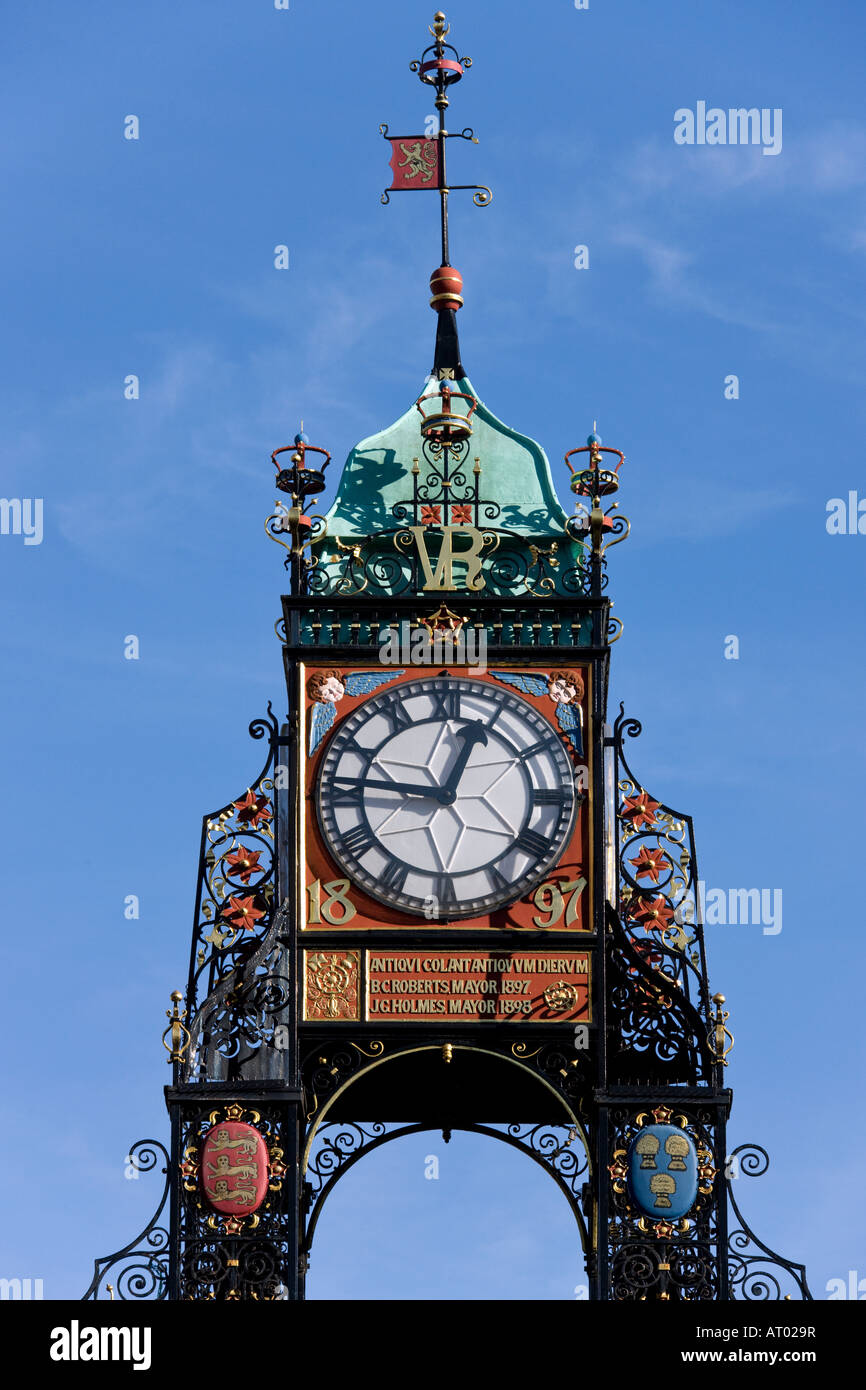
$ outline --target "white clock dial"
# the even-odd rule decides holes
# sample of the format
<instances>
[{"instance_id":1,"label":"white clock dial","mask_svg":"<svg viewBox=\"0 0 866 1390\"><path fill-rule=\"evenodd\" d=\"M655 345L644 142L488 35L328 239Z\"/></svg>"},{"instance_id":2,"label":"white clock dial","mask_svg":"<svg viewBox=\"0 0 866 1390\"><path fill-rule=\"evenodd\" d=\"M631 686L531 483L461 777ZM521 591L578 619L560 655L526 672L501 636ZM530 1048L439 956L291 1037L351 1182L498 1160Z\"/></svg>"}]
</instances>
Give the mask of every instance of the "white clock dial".
<instances>
[{"instance_id":1,"label":"white clock dial","mask_svg":"<svg viewBox=\"0 0 866 1390\"><path fill-rule=\"evenodd\" d=\"M433 677L395 686L372 697L339 724L326 749L318 778L317 801L321 830L335 860L369 895L399 910L444 919L479 915L524 897L554 866L569 840L575 805L574 780L570 762L557 731L523 698L487 683L450 677Z\"/></svg>"}]
</instances>

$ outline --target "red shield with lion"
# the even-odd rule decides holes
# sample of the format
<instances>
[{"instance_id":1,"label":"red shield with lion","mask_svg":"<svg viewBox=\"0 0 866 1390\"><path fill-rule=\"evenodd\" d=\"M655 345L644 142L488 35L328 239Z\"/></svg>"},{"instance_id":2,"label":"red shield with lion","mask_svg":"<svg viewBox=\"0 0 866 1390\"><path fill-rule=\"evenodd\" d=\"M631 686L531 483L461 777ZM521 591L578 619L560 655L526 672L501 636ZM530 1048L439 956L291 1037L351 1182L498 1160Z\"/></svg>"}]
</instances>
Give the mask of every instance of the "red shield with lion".
<instances>
[{"instance_id":1,"label":"red shield with lion","mask_svg":"<svg viewBox=\"0 0 866 1390\"><path fill-rule=\"evenodd\" d=\"M205 1135L201 1157L201 1182L208 1201L219 1212L232 1215L248 1215L256 1211L264 1200L268 1187L268 1152L263 1136L251 1125L237 1121L221 1121L213 1126Z\"/></svg>"}]
</instances>

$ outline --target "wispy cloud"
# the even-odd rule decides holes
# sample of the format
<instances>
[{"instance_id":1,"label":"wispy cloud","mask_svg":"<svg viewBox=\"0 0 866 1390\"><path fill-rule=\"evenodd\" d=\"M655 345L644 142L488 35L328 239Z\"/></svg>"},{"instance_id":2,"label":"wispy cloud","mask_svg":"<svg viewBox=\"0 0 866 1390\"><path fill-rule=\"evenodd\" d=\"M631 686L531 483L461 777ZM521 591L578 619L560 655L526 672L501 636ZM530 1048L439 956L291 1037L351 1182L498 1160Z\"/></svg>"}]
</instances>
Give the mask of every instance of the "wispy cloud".
<instances>
[{"instance_id":1,"label":"wispy cloud","mask_svg":"<svg viewBox=\"0 0 866 1390\"><path fill-rule=\"evenodd\" d=\"M787 132L779 158L766 159L759 146L677 146L656 136L640 141L619 160L615 172L615 195L624 207L665 194L687 192L691 202L697 197L713 201L742 191L752 197L775 197L794 192L844 193L866 184L866 128L852 122L834 121L809 134Z\"/></svg>"},{"instance_id":2,"label":"wispy cloud","mask_svg":"<svg viewBox=\"0 0 866 1390\"><path fill-rule=\"evenodd\" d=\"M649 272L648 293L657 300L684 309L699 312L725 323L735 324L760 332L776 332L783 326L777 320L757 315L743 304L738 304L727 295L719 293L702 284L696 270L698 258L696 251L687 251L631 227L620 226L611 231L611 240L617 245L637 251Z\"/></svg>"}]
</instances>

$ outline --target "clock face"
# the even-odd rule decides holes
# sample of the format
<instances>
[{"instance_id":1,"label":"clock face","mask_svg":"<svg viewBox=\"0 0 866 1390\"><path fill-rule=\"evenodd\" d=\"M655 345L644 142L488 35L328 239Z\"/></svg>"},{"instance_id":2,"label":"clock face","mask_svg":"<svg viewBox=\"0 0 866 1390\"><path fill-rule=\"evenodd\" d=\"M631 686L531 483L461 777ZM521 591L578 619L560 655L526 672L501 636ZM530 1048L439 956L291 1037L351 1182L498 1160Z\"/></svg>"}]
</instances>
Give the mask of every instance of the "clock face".
<instances>
[{"instance_id":1,"label":"clock face","mask_svg":"<svg viewBox=\"0 0 866 1390\"><path fill-rule=\"evenodd\" d=\"M343 720L331 737L318 773L317 804L320 826L331 856L368 895L399 910L438 919L479 916L525 897L555 866L569 840L575 808L574 773L558 733L532 705L512 692L484 682L446 677L432 677L398 685L376 694Z\"/></svg>"}]
</instances>

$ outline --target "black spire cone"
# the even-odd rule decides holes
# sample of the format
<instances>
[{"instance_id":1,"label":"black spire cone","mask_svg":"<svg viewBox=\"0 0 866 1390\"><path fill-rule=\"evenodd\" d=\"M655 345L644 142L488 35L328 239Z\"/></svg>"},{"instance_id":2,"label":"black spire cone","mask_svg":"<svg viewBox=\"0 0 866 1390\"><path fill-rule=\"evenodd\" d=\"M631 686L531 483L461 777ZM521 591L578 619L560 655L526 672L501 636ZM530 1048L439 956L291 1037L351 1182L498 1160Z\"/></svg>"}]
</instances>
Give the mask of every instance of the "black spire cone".
<instances>
[{"instance_id":1,"label":"black spire cone","mask_svg":"<svg viewBox=\"0 0 866 1390\"><path fill-rule=\"evenodd\" d=\"M444 308L439 310L435 344L433 371L434 376L458 379L465 375L461 359L455 309Z\"/></svg>"}]
</instances>

